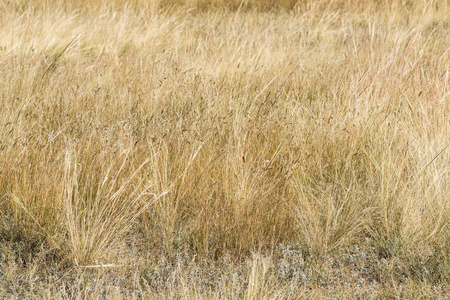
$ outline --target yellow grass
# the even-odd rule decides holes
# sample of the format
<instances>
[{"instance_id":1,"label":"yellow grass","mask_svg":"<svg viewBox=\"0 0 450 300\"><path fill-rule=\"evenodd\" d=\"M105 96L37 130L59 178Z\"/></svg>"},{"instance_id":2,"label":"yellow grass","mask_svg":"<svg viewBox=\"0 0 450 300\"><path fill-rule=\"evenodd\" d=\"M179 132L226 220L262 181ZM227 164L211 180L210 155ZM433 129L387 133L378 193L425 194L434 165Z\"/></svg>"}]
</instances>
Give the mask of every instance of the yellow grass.
<instances>
[{"instance_id":1,"label":"yellow grass","mask_svg":"<svg viewBox=\"0 0 450 300\"><path fill-rule=\"evenodd\" d=\"M450 204L450 1L243 0L97 1L15 1L0 2L0 297L12 297L84 297L215 298L243 298L248 299L354 297L446 297L450 272L449 240Z\"/></svg>"}]
</instances>

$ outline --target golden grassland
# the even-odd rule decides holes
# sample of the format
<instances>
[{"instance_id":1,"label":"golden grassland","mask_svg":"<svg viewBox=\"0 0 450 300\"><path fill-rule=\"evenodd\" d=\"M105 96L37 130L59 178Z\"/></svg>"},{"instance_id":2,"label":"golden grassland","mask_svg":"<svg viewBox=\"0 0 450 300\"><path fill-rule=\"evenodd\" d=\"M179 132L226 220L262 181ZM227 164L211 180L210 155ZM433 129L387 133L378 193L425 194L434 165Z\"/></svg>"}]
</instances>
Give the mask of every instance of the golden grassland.
<instances>
[{"instance_id":1,"label":"golden grassland","mask_svg":"<svg viewBox=\"0 0 450 300\"><path fill-rule=\"evenodd\" d=\"M197 298L212 299L387 298L444 298L449 295L450 265L450 1L237 0L107 1L33 1L17 0L0 2L0 298Z\"/></svg>"}]
</instances>

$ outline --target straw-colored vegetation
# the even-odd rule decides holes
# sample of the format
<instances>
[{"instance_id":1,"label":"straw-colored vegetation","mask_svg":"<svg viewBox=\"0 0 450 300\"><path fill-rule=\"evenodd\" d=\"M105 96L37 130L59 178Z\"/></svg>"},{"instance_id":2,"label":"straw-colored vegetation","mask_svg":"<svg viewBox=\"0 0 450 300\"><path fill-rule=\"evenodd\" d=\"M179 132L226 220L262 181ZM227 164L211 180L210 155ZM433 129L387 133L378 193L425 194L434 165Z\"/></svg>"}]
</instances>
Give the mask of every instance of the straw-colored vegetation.
<instances>
[{"instance_id":1,"label":"straw-colored vegetation","mask_svg":"<svg viewBox=\"0 0 450 300\"><path fill-rule=\"evenodd\" d=\"M33 1L1 1L0 6L0 298L205 298L253 299L292 298L436 298L449 296L450 264L450 2L446 0L401 1L287 0L182 1L106 0Z\"/></svg>"}]
</instances>

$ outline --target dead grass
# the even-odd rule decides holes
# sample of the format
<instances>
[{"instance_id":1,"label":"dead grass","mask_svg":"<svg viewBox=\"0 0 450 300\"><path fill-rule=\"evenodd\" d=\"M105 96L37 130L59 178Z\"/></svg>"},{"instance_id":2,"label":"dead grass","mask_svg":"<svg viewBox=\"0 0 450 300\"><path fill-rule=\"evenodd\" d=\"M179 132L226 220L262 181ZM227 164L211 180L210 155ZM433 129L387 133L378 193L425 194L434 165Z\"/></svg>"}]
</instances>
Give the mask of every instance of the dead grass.
<instances>
[{"instance_id":1,"label":"dead grass","mask_svg":"<svg viewBox=\"0 0 450 300\"><path fill-rule=\"evenodd\" d=\"M0 221L0 297L85 298L101 296L163 298L336 298L445 297L448 293L449 268L450 170L449 1L121 1L11 1L0 5Z\"/></svg>"}]
</instances>

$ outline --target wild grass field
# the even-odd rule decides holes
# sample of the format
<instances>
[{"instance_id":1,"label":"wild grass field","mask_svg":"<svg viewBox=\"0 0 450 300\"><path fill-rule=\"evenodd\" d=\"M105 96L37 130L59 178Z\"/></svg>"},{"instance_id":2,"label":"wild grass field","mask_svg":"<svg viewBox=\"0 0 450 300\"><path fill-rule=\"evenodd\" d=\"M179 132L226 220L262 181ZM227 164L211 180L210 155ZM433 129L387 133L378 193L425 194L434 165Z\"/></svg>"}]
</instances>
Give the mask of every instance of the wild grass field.
<instances>
[{"instance_id":1,"label":"wild grass field","mask_svg":"<svg viewBox=\"0 0 450 300\"><path fill-rule=\"evenodd\" d=\"M450 296L450 0L278 0L168 0L164 1L124 0L4 0L0 2L0 298L113 299L131 298L162 299L444 299Z\"/></svg>"}]
</instances>

